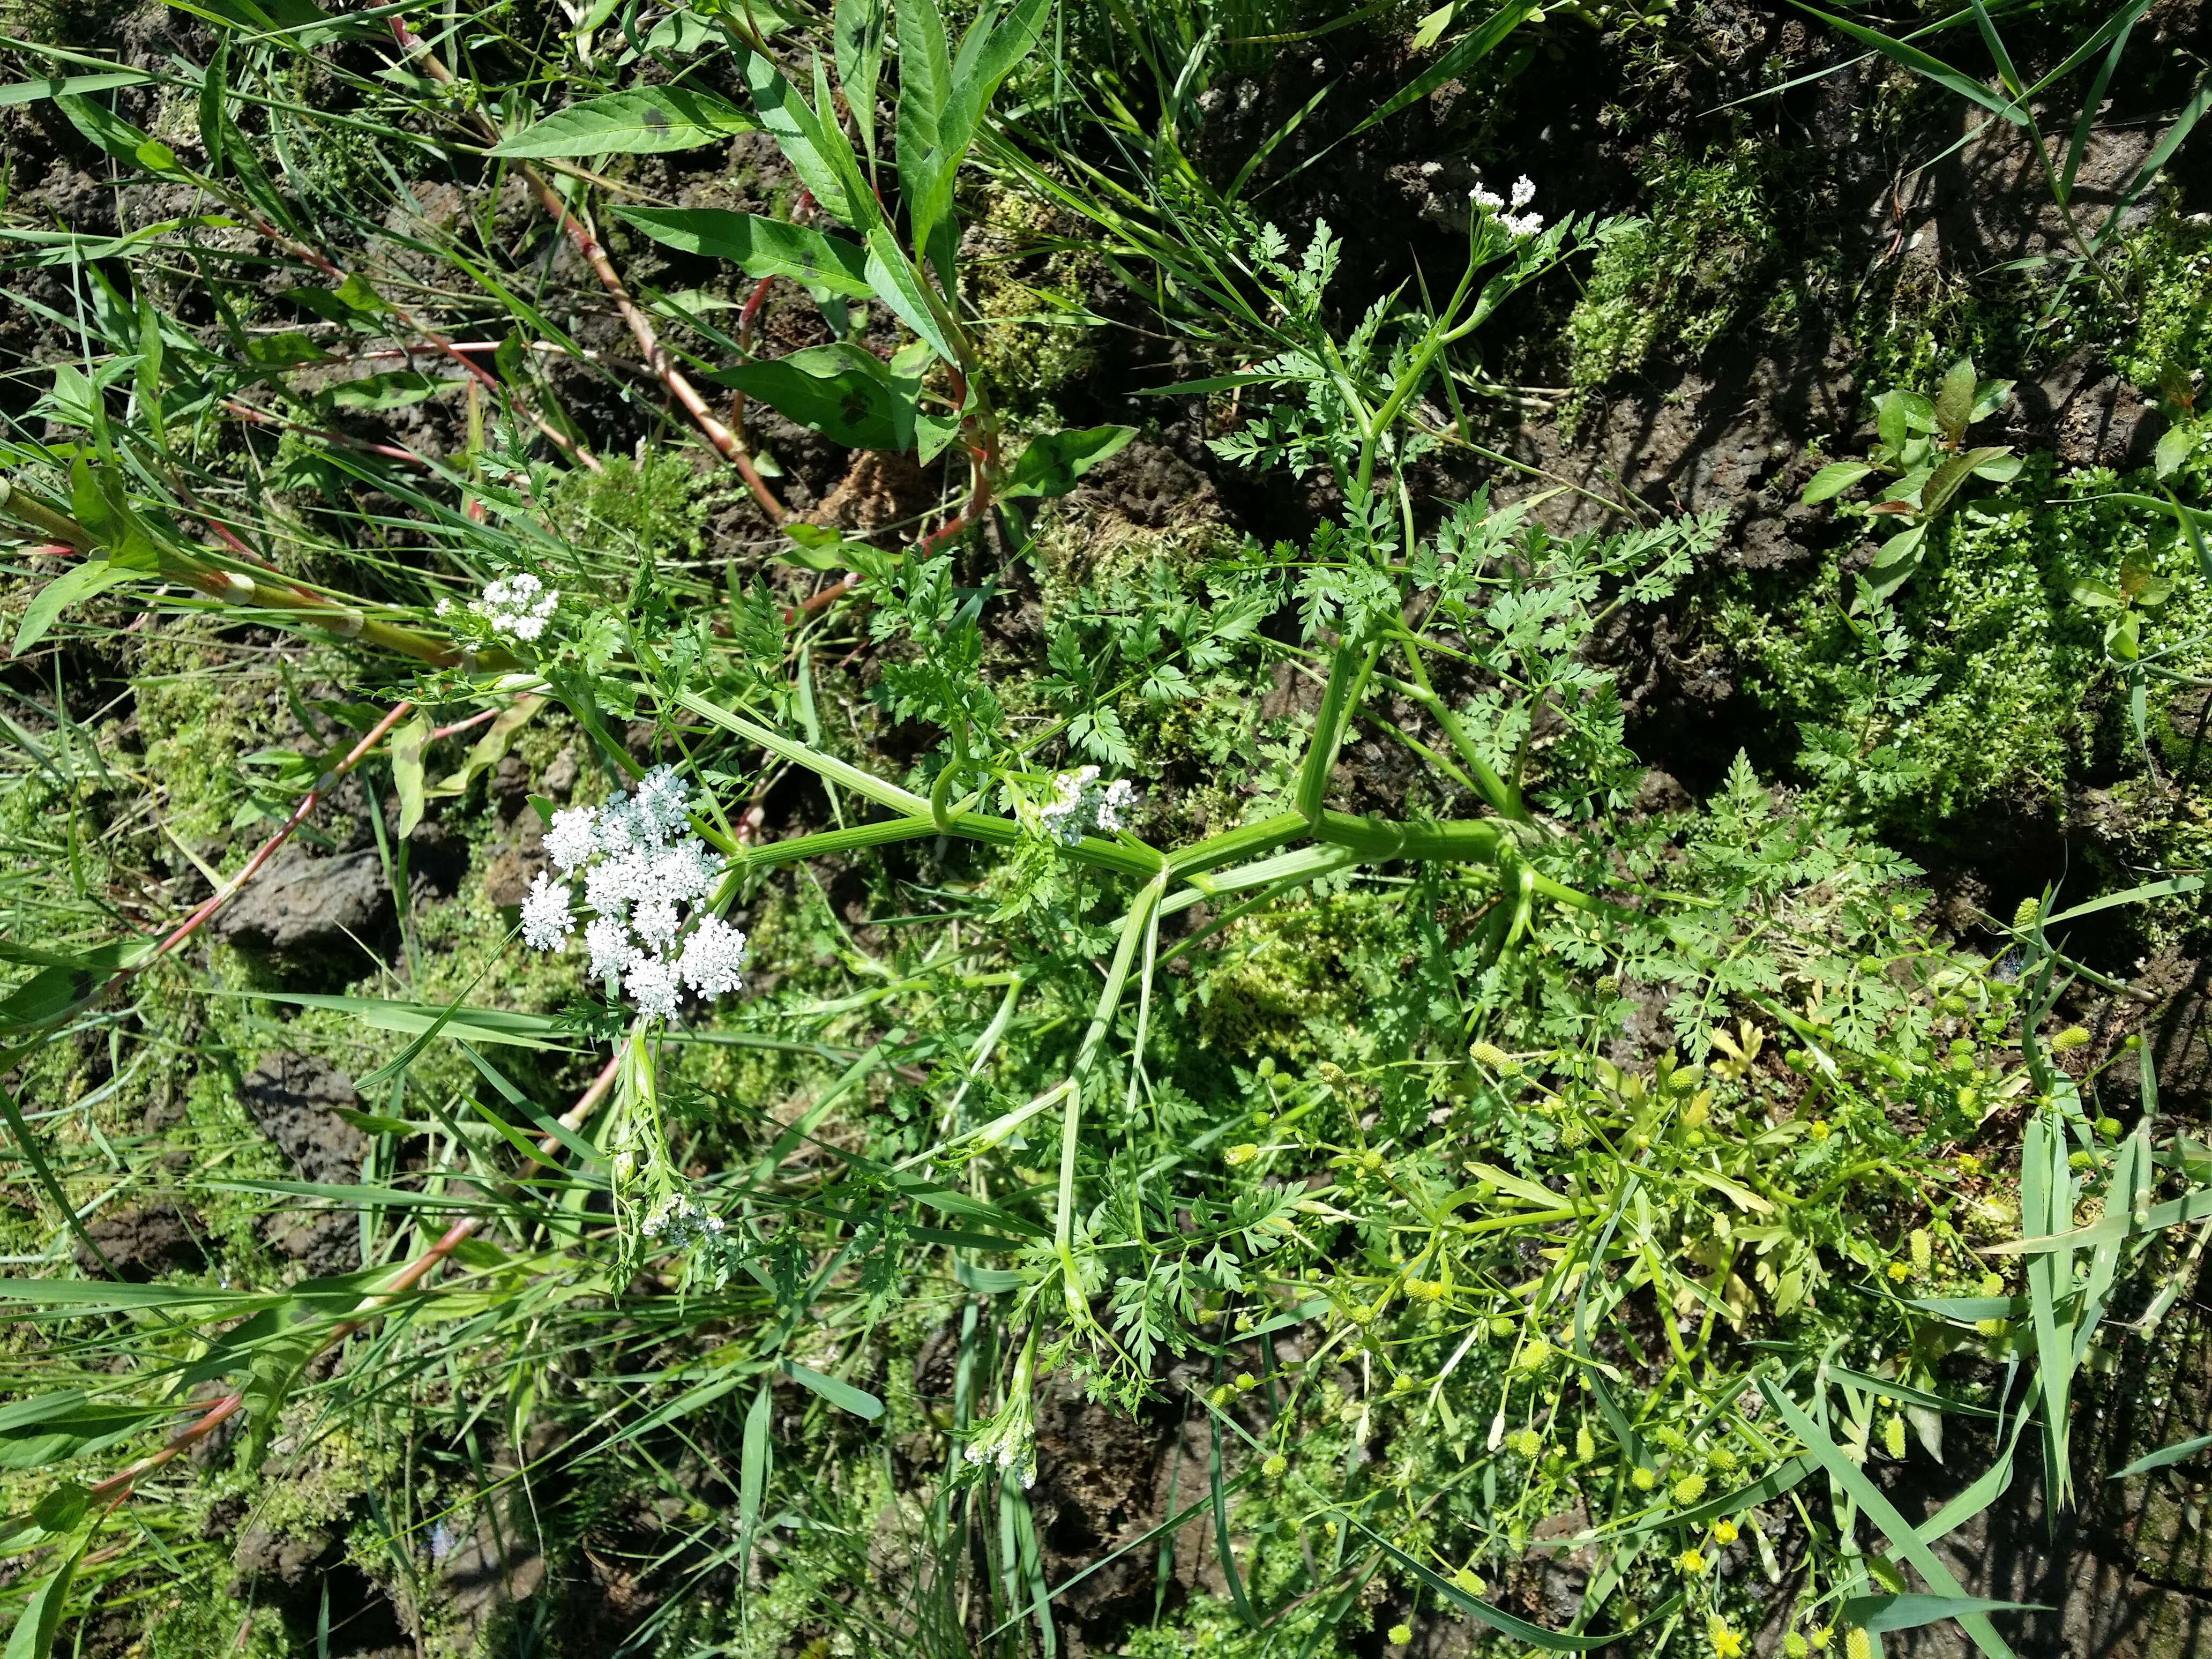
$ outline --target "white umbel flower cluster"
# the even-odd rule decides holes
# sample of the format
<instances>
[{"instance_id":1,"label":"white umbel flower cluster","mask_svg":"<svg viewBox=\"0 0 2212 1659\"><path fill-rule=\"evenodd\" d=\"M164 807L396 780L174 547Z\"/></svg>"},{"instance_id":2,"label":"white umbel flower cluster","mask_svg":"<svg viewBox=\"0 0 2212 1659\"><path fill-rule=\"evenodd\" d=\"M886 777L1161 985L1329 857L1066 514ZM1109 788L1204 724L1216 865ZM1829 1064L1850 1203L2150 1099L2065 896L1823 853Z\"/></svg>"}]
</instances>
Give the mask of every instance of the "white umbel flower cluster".
<instances>
[{"instance_id":1,"label":"white umbel flower cluster","mask_svg":"<svg viewBox=\"0 0 2212 1659\"><path fill-rule=\"evenodd\" d=\"M487 621L495 631L525 642L535 641L542 635L556 611L560 597L557 590L546 588L537 575L526 572L492 580L471 608Z\"/></svg>"},{"instance_id":2,"label":"white umbel flower cluster","mask_svg":"<svg viewBox=\"0 0 2212 1659\"><path fill-rule=\"evenodd\" d=\"M1516 239L1534 236L1541 231L1544 222L1543 216L1526 210L1534 199L1536 187L1529 178L1523 174L1512 185L1510 201L1478 183L1469 194L1475 207L1494 216L1502 228Z\"/></svg>"},{"instance_id":3,"label":"white umbel flower cluster","mask_svg":"<svg viewBox=\"0 0 2212 1659\"><path fill-rule=\"evenodd\" d=\"M1052 797L1038 813L1046 831L1065 846L1074 847L1089 833L1111 834L1125 828L1133 821L1137 802L1136 790L1127 780L1119 780L1102 787L1098 782L1100 768L1089 765L1054 776Z\"/></svg>"},{"instance_id":4,"label":"white umbel flower cluster","mask_svg":"<svg viewBox=\"0 0 2212 1659\"><path fill-rule=\"evenodd\" d=\"M689 1249L700 1244L713 1245L721 1241L726 1231L723 1220L686 1196L671 1195L661 1200L643 1222L641 1231L647 1237L677 1249Z\"/></svg>"},{"instance_id":5,"label":"white umbel flower cluster","mask_svg":"<svg viewBox=\"0 0 2212 1659\"><path fill-rule=\"evenodd\" d=\"M595 915L583 930L593 977L618 979L641 1012L666 1018L678 1012L685 990L706 1002L740 989L748 944L744 932L696 908L721 878L725 860L690 832L690 792L671 767L663 766L642 779L634 793L598 807L577 806L556 811L544 840L562 880L540 873L522 906L525 940L540 951L564 950L574 926L573 879L581 874L584 902Z\"/></svg>"}]
</instances>

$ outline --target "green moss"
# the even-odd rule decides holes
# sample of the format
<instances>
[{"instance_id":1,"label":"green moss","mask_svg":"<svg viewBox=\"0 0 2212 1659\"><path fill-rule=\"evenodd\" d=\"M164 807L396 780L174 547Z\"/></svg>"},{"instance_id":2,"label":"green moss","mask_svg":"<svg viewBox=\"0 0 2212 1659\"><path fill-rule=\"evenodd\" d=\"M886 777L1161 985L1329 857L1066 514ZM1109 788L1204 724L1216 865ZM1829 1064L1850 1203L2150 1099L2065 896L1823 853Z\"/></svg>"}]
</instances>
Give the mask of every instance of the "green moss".
<instances>
[{"instance_id":1,"label":"green moss","mask_svg":"<svg viewBox=\"0 0 2212 1659\"><path fill-rule=\"evenodd\" d=\"M2193 560L2160 520L2107 500L2118 481L2100 469L2060 474L2049 457L2033 458L2014 487L1947 515L1934 532L1935 556L1892 601L1906 645L1896 676L1927 678L1925 690L1905 706L1869 711L1853 687L1865 619L1848 617L1841 601L1849 590L1838 555L1785 594L1749 585L1723 609L1723 627L1745 667L1745 687L1778 714L1860 733L1865 753L1890 744L1913 777L1878 815L1917 835L1942 840L1970 810L2000 799L2028 811L2050 808L2087 763L2126 771L2142 764L2129 733L2112 719L2121 684L2103 646L2104 617L2072 599L2071 586L2083 576L2112 580L2123 559L2138 553L2181 585L2175 599L2148 629L2144 648L2183 645L2174 666L2202 664L2212 597L2194 576ZM1848 788L1826 790L1848 802Z\"/></svg>"},{"instance_id":2,"label":"green moss","mask_svg":"<svg viewBox=\"0 0 2212 1659\"><path fill-rule=\"evenodd\" d=\"M1097 268L1094 257L1063 246L1036 254L1035 246L1051 239L1054 227L1051 209L1032 199L995 190L985 200L980 225L991 252L963 262L968 295L980 319L976 331L984 377L997 403L1010 414L1050 417L1050 400L1061 388L1091 371L1097 358L1085 291Z\"/></svg>"},{"instance_id":3,"label":"green moss","mask_svg":"<svg viewBox=\"0 0 2212 1659\"><path fill-rule=\"evenodd\" d=\"M704 553L704 531L715 502L730 494L721 471L704 473L686 451L657 451L641 462L626 458L609 458L599 474L576 469L563 474L547 506L548 526L577 544L598 550L621 544L663 557L691 558Z\"/></svg>"},{"instance_id":4,"label":"green moss","mask_svg":"<svg viewBox=\"0 0 2212 1659\"><path fill-rule=\"evenodd\" d=\"M1584 389L1637 371L1660 349L1693 362L1720 341L1748 331L1788 333L1801 322L1815 264L1784 270L1784 252L1805 234L1808 180L1790 175L1788 157L1745 140L1692 157L1669 137L1654 144L1644 175L1643 218L1599 250L1586 289L1567 323L1573 384Z\"/></svg>"},{"instance_id":5,"label":"green moss","mask_svg":"<svg viewBox=\"0 0 2212 1659\"><path fill-rule=\"evenodd\" d=\"M2180 215L2168 206L2142 230L2128 237L2114 263L2135 300L2131 325L2112 356L2114 368L2125 379L2145 390L2186 386L2192 375L2199 378L2193 394L2201 402L2203 377L2212 376L2212 226Z\"/></svg>"}]
</instances>

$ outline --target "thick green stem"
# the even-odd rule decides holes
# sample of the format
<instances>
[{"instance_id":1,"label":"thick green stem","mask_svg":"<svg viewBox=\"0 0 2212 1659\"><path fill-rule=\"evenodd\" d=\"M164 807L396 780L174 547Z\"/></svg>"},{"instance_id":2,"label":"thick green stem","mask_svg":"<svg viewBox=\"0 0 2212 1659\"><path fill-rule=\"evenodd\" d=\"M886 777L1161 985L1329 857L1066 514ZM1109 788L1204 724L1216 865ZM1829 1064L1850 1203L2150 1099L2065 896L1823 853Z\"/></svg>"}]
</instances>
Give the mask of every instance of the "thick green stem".
<instances>
[{"instance_id":1,"label":"thick green stem","mask_svg":"<svg viewBox=\"0 0 2212 1659\"><path fill-rule=\"evenodd\" d=\"M1322 813L1328 783L1352 708L1356 707L1380 653L1380 641L1361 648L1347 640L1336 648L1316 720L1313 738L1302 768L1296 798L1297 810L1308 824L1317 824Z\"/></svg>"},{"instance_id":2,"label":"thick green stem","mask_svg":"<svg viewBox=\"0 0 2212 1659\"><path fill-rule=\"evenodd\" d=\"M1534 823L1519 791L1496 773L1477 748L1461 720L1434 688L1417 643L1410 635L1401 641L1418 690L1408 690L1436 719L1473 776L1481 793L1493 810L1523 824Z\"/></svg>"},{"instance_id":3,"label":"thick green stem","mask_svg":"<svg viewBox=\"0 0 2212 1659\"><path fill-rule=\"evenodd\" d=\"M1071 1316L1080 1323L1089 1321L1073 1251L1075 1174L1085 1084L1117 1009L1139 943L1145 936L1171 875L1164 868L1142 889L1124 921L1117 948L1091 1023L1080 1044L1069 1081L1069 1092L1064 1110L1054 1246L1061 1264L1064 1294Z\"/></svg>"}]
</instances>

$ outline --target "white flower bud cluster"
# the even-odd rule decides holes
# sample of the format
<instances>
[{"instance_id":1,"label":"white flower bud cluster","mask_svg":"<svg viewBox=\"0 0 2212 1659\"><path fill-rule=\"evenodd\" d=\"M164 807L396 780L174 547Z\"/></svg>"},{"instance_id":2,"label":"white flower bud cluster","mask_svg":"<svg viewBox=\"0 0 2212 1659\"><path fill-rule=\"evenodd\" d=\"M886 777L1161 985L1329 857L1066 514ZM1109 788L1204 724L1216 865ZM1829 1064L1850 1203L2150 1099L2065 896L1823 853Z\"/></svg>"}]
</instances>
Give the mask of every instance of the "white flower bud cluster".
<instances>
[{"instance_id":1,"label":"white flower bud cluster","mask_svg":"<svg viewBox=\"0 0 2212 1659\"><path fill-rule=\"evenodd\" d=\"M981 1468L993 1468L1014 1474L1025 1490L1034 1486L1036 1471L1034 1438L1024 1413L1018 1419L1011 1414L986 1423L963 1449L962 1455L966 1462Z\"/></svg>"},{"instance_id":2,"label":"white flower bud cluster","mask_svg":"<svg viewBox=\"0 0 2212 1659\"><path fill-rule=\"evenodd\" d=\"M1053 781L1053 797L1039 811L1045 830L1065 846L1076 846L1086 835L1095 831L1110 834L1126 828L1133 819L1138 798L1133 787L1126 778L1101 787L1098 783L1100 768L1088 764L1074 771L1059 774Z\"/></svg>"},{"instance_id":3,"label":"white flower bud cluster","mask_svg":"<svg viewBox=\"0 0 2212 1659\"><path fill-rule=\"evenodd\" d=\"M571 807L555 812L544 845L562 880L539 874L522 907L523 937L534 949L562 951L574 927L573 878L581 872L584 902L595 914L583 931L592 975L618 978L641 1012L665 1018L675 1015L686 989L705 1002L739 990L748 951L744 932L696 908L723 875L724 860L689 830L690 792L671 767L663 766L642 779L633 794L598 807Z\"/></svg>"},{"instance_id":4,"label":"white flower bud cluster","mask_svg":"<svg viewBox=\"0 0 2212 1659\"><path fill-rule=\"evenodd\" d=\"M1544 222L1543 216L1525 210L1534 200L1536 187L1529 178L1522 174L1512 185L1510 201L1478 183L1470 192L1471 200L1478 209L1495 216L1498 223L1516 239L1534 236L1541 231Z\"/></svg>"},{"instance_id":5,"label":"white flower bud cluster","mask_svg":"<svg viewBox=\"0 0 2212 1659\"><path fill-rule=\"evenodd\" d=\"M701 1245L715 1246L723 1242L726 1226L721 1218L685 1196L670 1195L659 1202L642 1224L642 1233L676 1249L689 1249Z\"/></svg>"},{"instance_id":6,"label":"white flower bud cluster","mask_svg":"<svg viewBox=\"0 0 2212 1659\"><path fill-rule=\"evenodd\" d=\"M557 609L559 591L545 588L538 575L525 572L491 581L471 608L487 621L495 631L527 643L541 637Z\"/></svg>"}]
</instances>

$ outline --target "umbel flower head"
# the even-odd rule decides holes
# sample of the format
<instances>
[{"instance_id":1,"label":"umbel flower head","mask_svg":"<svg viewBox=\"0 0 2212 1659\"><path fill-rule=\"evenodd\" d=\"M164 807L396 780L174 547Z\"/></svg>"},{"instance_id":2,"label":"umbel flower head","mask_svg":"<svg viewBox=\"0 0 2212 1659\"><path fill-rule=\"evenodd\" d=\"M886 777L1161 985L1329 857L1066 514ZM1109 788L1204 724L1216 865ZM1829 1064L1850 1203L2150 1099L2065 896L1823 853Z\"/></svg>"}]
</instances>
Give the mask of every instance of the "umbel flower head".
<instances>
[{"instance_id":1,"label":"umbel flower head","mask_svg":"<svg viewBox=\"0 0 2212 1659\"><path fill-rule=\"evenodd\" d=\"M1543 216L1526 210L1535 196L1535 187L1532 180L1523 174L1512 185L1510 201L1477 182L1470 192L1470 199L1477 209L1496 218L1498 223L1516 240L1535 235L1541 231L1544 222Z\"/></svg>"},{"instance_id":2,"label":"umbel flower head","mask_svg":"<svg viewBox=\"0 0 2212 1659\"><path fill-rule=\"evenodd\" d=\"M575 924L573 880L581 874L584 903L595 914L583 931L591 973L599 979L617 978L641 1012L665 1018L677 1013L685 991L707 1002L738 990L748 951L744 933L697 908L723 875L724 860L689 831L690 793L672 767L663 766L641 779L634 793L597 807L576 806L555 812L544 846L562 879L540 872L521 908L525 941L539 951L564 951Z\"/></svg>"},{"instance_id":3,"label":"umbel flower head","mask_svg":"<svg viewBox=\"0 0 2212 1659\"><path fill-rule=\"evenodd\" d=\"M1057 775L1053 781L1053 795L1038 813L1046 831L1062 844L1072 848L1093 831L1111 834L1125 828L1133 817L1137 798L1133 786L1126 778L1103 787L1098 782L1100 768L1087 764L1079 769Z\"/></svg>"},{"instance_id":4,"label":"umbel flower head","mask_svg":"<svg viewBox=\"0 0 2212 1659\"><path fill-rule=\"evenodd\" d=\"M537 575L526 572L492 580L470 608L486 620L494 631L527 643L541 637L556 611L560 597L557 590L546 588Z\"/></svg>"}]
</instances>

